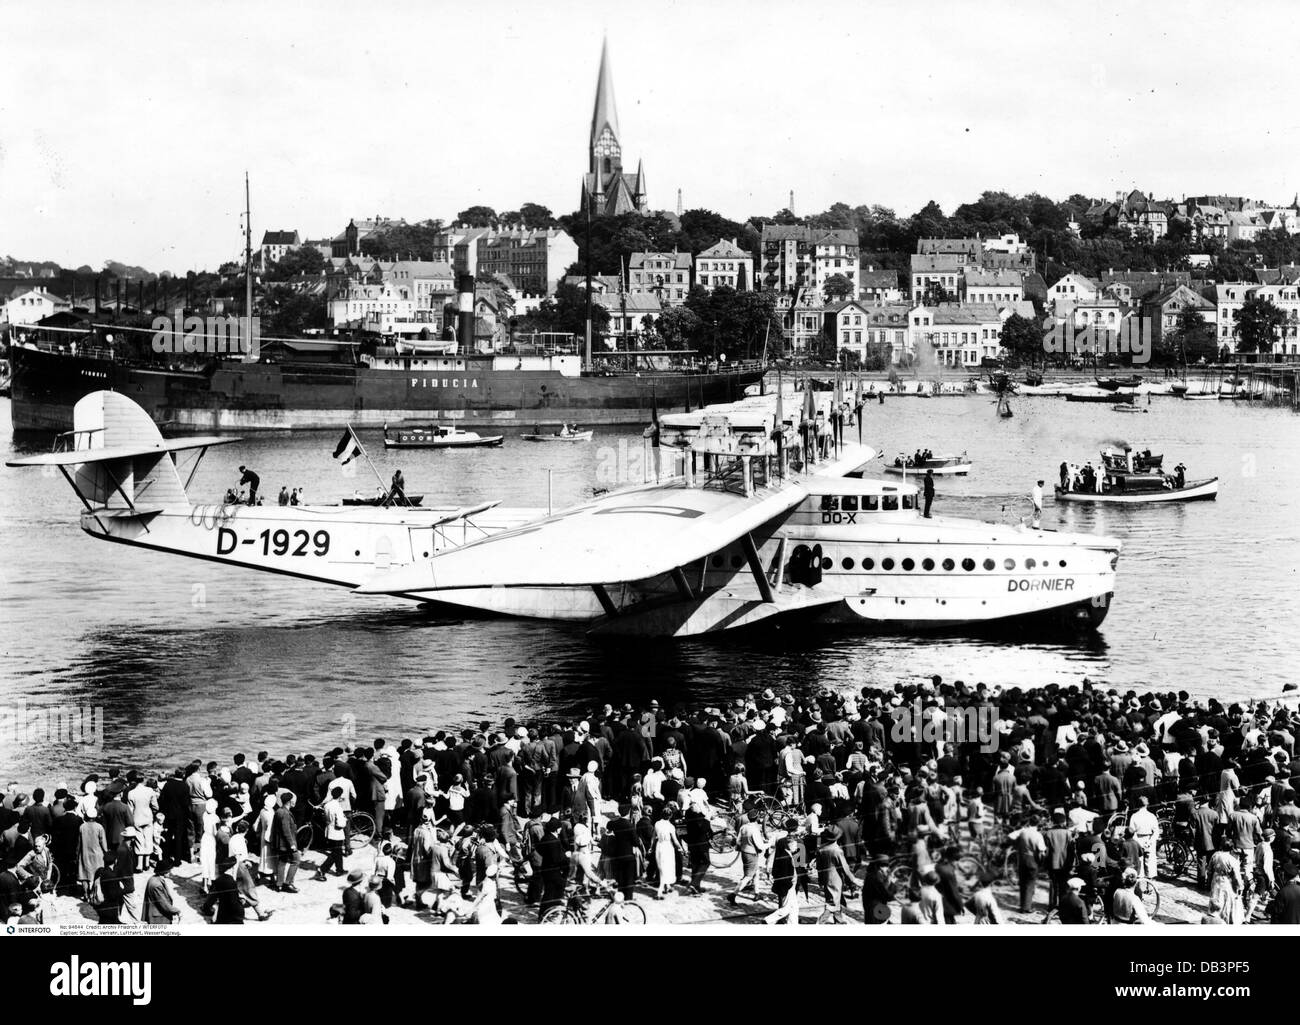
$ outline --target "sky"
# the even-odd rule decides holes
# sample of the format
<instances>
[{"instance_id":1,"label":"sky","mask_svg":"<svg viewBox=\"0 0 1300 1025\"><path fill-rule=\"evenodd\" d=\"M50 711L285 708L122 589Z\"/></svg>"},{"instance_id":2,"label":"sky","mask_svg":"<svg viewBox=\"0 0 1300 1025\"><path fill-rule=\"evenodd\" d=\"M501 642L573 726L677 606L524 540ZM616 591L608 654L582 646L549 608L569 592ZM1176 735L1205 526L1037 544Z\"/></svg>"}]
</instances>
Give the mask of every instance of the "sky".
<instances>
[{"instance_id":1,"label":"sky","mask_svg":"<svg viewBox=\"0 0 1300 1025\"><path fill-rule=\"evenodd\" d=\"M794 190L797 214L817 213L837 201L884 205L908 216L933 198L948 212L986 189L1105 196L1136 187L1162 198L1217 192L1288 203L1300 188L1300 116L1290 75L1300 18L1295 2L1165 3L829 0L810 5L764 0L617 2L427 2L119 3L46 1L7 9L0 33L0 255L98 267L108 259L176 273L242 257L243 172L251 175L254 245L265 229L296 229L305 237L333 237L354 217L442 218L477 203L508 211L529 200L566 213L578 205L602 36L608 35L626 169L643 158L652 208L705 207L737 220L776 213Z\"/></svg>"}]
</instances>

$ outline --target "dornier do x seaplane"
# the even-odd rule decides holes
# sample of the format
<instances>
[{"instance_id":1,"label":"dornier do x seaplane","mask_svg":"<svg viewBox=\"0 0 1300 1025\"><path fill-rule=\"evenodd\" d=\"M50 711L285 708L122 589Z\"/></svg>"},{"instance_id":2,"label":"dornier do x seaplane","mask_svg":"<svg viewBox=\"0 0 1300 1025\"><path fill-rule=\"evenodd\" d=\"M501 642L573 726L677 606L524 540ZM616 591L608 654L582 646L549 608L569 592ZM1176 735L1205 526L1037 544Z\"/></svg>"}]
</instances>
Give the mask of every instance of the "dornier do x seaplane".
<instances>
[{"instance_id":1,"label":"dornier do x seaplane","mask_svg":"<svg viewBox=\"0 0 1300 1025\"><path fill-rule=\"evenodd\" d=\"M190 505L176 470L176 453L233 440L206 438L164 441L143 411L119 394L100 392L77 403L73 450L15 460L10 465L58 465L83 501L82 526L91 536L352 587L359 594L388 594L462 610L588 623L595 633L688 637L788 617L912 632L1037 618L1095 628L1105 617L1113 592L1120 545L1115 539L949 517L922 518L914 486L864 477L877 453L865 446L839 442L820 456L812 423L817 399L807 392L803 410L791 419L762 400L663 417L657 431L656 482L627 488L551 515L541 509L504 509L493 503L470 508L412 509Z\"/></svg>"}]
</instances>

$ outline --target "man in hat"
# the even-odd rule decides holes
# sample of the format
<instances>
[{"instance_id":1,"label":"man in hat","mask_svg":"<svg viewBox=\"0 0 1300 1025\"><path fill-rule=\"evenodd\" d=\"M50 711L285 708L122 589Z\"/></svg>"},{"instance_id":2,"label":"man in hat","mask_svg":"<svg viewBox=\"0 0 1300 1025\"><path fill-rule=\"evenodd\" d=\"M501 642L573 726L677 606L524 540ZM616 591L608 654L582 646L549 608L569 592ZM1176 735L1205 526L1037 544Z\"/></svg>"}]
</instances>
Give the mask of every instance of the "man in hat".
<instances>
[{"instance_id":1,"label":"man in hat","mask_svg":"<svg viewBox=\"0 0 1300 1025\"><path fill-rule=\"evenodd\" d=\"M819 880L825 897L825 906L817 921L819 925L829 919L838 924L848 924L843 905L845 896L852 897L857 889L852 871L839 844L840 832L834 825L829 825L821 831L816 859Z\"/></svg>"},{"instance_id":2,"label":"man in hat","mask_svg":"<svg viewBox=\"0 0 1300 1025\"><path fill-rule=\"evenodd\" d=\"M786 832L776 843L772 866L772 892L778 903L778 908L763 919L767 925L776 925L783 921L788 925L799 925L799 907L797 879L799 862L806 864L806 852L796 833L797 821L792 819L786 822Z\"/></svg>"},{"instance_id":3,"label":"man in hat","mask_svg":"<svg viewBox=\"0 0 1300 1025\"><path fill-rule=\"evenodd\" d=\"M341 902L343 906L341 917L341 924L360 924L366 909L366 894L368 890L366 882L366 873L359 868L349 871L346 880L346 885L342 893Z\"/></svg>"},{"instance_id":4,"label":"man in hat","mask_svg":"<svg viewBox=\"0 0 1300 1025\"><path fill-rule=\"evenodd\" d=\"M168 925L176 923L180 917L180 912L177 907L167 878L173 866L171 860L164 856L155 865L154 872L146 882L143 894L142 911L142 920L144 924L155 925Z\"/></svg>"},{"instance_id":5,"label":"man in hat","mask_svg":"<svg viewBox=\"0 0 1300 1025\"><path fill-rule=\"evenodd\" d=\"M225 857L218 864L219 874L212 884L202 906L202 913L206 916L211 916L212 924L244 924L244 911L239 895L234 873L237 866L237 858Z\"/></svg>"},{"instance_id":6,"label":"man in hat","mask_svg":"<svg viewBox=\"0 0 1300 1025\"><path fill-rule=\"evenodd\" d=\"M1300 925L1300 866L1293 861L1284 867L1285 881L1274 898L1271 913L1271 918L1274 924L1285 925Z\"/></svg>"}]
</instances>

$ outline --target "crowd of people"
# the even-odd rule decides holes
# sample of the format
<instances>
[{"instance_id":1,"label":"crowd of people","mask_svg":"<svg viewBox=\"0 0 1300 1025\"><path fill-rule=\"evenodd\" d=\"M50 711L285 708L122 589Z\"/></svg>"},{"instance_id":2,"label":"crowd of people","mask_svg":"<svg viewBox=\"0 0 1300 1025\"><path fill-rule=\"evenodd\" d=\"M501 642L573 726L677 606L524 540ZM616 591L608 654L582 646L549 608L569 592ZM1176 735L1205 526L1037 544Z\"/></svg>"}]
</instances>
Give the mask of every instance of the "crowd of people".
<instances>
[{"instance_id":1,"label":"crowd of people","mask_svg":"<svg viewBox=\"0 0 1300 1025\"><path fill-rule=\"evenodd\" d=\"M712 894L711 912L795 923L811 904L823 921L935 923L1007 921L994 890L998 852L1012 852L1021 914L1054 913L1063 923L1086 922L1098 906L1113 923L1149 922L1140 889L1160 872L1158 844L1172 834L1194 853L1187 871L1205 895L1204 922L1300 922L1300 773L1293 762L1300 719L1292 703L1196 701L1186 691L1139 693L1083 687L1000 688L935 678L913 684L780 695L768 690L700 709L603 705L582 719L489 722L414 738L337 746L324 753L189 762L166 774L118 767L51 790L8 787L0 806L0 904L10 921L33 920L50 885L84 899L103 922L175 923L183 914L168 874L182 862L201 887L203 915L222 925L267 916L262 889L296 894L299 869L315 863L314 879L346 878L345 889L321 915L346 924L382 923L394 906L410 906L443 921L497 922L562 906L572 887L609 893L610 921L631 901ZM731 852L740 862L740 881L719 886L713 859ZM513 875L526 913L501 902L501 880ZM962 878L962 858L983 854L979 878ZM372 847L363 867L345 868L357 844ZM305 825L312 825L314 856L304 862ZM909 885L897 886L899 864L911 869Z\"/></svg>"}]
</instances>

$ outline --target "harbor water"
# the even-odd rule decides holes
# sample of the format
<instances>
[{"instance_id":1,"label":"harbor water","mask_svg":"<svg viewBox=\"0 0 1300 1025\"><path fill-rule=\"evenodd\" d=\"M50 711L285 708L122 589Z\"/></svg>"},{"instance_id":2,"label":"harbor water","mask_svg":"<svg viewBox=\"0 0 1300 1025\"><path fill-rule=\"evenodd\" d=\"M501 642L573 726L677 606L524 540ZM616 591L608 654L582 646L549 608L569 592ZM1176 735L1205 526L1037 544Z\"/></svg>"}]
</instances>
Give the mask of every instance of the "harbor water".
<instances>
[{"instance_id":1,"label":"harbor water","mask_svg":"<svg viewBox=\"0 0 1300 1025\"><path fill-rule=\"evenodd\" d=\"M28 785L64 779L105 764L160 769L196 756L226 760L234 751L318 751L349 738L398 737L514 716L566 715L603 703L649 700L706 704L759 689L884 684L930 675L993 684L1081 683L1124 690L1185 689L1199 697L1278 698L1300 669L1295 630L1300 608L1300 420L1290 411L1249 403L1140 398L1140 414L1043 397L1013 399L1014 418L998 419L989 395L937 399L897 398L865 408L864 439L888 457L920 448L968 453L975 465L970 478L939 480L935 512L1012 523L1029 514L1028 494L1036 479L1047 481L1046 528L1113 534L1124 541L1114 605L1098 633L1083 637L880 636L861 629L770 628L692 642L591 640L580 627L517 621L436 618L405 602L94 541L78 530L78 502L57 471L0 470L0 714L49 705L103 709L101 748L26 739L0 721L0 774ZM384 482L400 466L410 493L424 493L426 506L502 499L504 505L564 506L645 472L640 432L599 428L591 444L530 444L511 434L499 450L385 452L378 430L360 434ZM335 432L296 432L276 437L257 436L208 452L190 489L194 501L218 502L244 463L258 471L268 503L282 486L303 487L310 503L331 502L378 486L367 465L345 478L331 458ZM1166 468L1184 461L1190 478L1220 477L1216 502L1129 508L1055 505L1049 495L1061 460L1096 462L1100 446L1120 439L1165 455ZM49 435L12 433L7 400L0 400L0 448L6 457L49 450Z\"/></svg>"}]
</instances>

